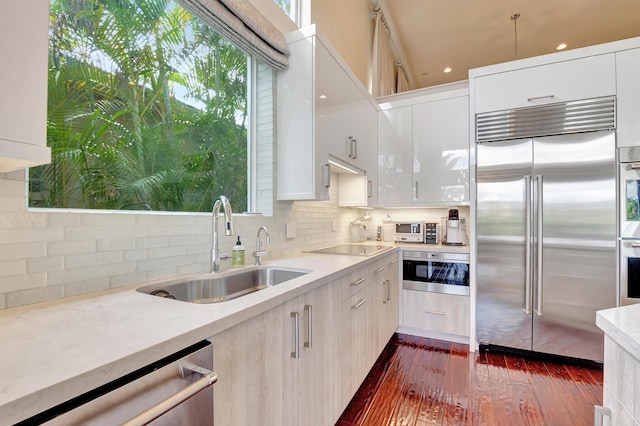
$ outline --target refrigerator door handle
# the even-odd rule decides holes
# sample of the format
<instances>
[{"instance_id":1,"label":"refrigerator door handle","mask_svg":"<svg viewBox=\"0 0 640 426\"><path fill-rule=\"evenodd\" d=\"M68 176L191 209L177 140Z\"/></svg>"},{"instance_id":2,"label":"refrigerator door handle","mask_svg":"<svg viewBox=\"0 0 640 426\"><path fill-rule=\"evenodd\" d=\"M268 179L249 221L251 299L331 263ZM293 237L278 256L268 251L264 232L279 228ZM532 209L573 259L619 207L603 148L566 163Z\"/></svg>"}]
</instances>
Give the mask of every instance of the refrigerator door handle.
<instances>
[{"instance_id":1,"label":"refrigerator door handle","mask_svg":"<svg viewBox=\"0 0 640 426\"><path fill-rule=\"evenodd\" d=\"M531 260L532 255L531 250L531 203L532 189L531 176L528 175L524 177L525 185L525 299L524 310L526 314L531 314L531 283L532 279Z\"/></svg>"},{"instance_id":2,"label":"refrigerator door handle","mask_svg":"<svg viewBox=\"0 0 640 426\"><path fill-rule=\"evenodd\" d=\"M543 238L543 175L537 175L536 177L537 207L536 205L537 215L537 280L536 284L537 296L537 306L536 313L539 317L543 315Z\"/></svg>"}]
</instances>

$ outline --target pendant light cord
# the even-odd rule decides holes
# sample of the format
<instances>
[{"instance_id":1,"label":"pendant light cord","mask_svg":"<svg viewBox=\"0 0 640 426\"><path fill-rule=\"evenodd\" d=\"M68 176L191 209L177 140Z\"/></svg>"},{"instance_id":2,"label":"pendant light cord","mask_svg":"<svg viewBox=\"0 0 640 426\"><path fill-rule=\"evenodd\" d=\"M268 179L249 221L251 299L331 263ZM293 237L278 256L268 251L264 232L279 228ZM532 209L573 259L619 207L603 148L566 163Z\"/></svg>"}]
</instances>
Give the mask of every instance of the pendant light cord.
<instances>
[{"instance_id":1,"label":"pendant light cord","mask_svg":"<svg viewBox=\"0 0 640 426\"><path fill-rule=\"evenodd\" d=\"M515 59L518 59L518 48L517 27L517 20L520 16L519 12L514 14L509 18L514 22L514 35L515 55Z\"/></svg>"}]
</instances>

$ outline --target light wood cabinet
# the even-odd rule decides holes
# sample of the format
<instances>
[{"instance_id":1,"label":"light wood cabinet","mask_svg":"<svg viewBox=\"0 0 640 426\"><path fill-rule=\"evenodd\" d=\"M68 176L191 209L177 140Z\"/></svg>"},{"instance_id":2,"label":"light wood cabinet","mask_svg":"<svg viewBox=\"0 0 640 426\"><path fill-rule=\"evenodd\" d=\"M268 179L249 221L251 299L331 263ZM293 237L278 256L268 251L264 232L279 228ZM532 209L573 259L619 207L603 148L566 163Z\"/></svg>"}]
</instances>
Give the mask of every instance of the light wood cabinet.
<instances>
[{"instance_id":1,"label":"light wood cabinet","mask_svg":"<svg viewBox=\"0 0 640 426\"><path fill-rule=\"evenodd\" d=\"M372 295L372 321L377 327L375 334L376 344L376 357L384 347L398 327L399 321L399 272L398 268L399 262L397 253L386 257L375 263L370 269L369 276L371 277Z\"/></svg>"},{"instance_id":2,"label":"light wood cabinet","mask_svg":"<svg viewBox=\"0 0 640 426\"><path fill-rule=\"evenodd\" d=\"M402 320L401 324L404 326L443 333L465 336L469 335L469 296L452 295L432 292L427 292L408 290L402 290Z\"/></svg>"},{"instance_id":3,"label":"light wood cabinet","mask_svg":"<svg viewBox=\"0 0 640 426\"><path fill-rule=\"evenodd\" d=\"M544 104L615 95L616 91L616 68L615 55L611 53L569 60L480 76L474 79L475 91L475 113L480 113L535 106Z\"/></svg>"},{"instance_id":4,"label":"light wood cabinet","mask_svg":"<svg viewBox=\"0 0 640 426\"><path fill-rule=\"evenodd\" d=\"M0 161L0 172L7 172L51 162L50 148L46 146L47 99L47 80L49 1L1 1L0 6L0 54L3 59L2 75L0 79Z\"/></svg>"},{"instance_id":5,"label":"light wood cabinet","mask_svg":"<svg viewBox=\"0 0 640 426\"><path fill-rule=\"evenodd\" d=\"M617 93L617 143L618 147L625 147L640 146L640 63L640 48L622 51L616 53L616 71Z\"/></svg>"}]
</instances>

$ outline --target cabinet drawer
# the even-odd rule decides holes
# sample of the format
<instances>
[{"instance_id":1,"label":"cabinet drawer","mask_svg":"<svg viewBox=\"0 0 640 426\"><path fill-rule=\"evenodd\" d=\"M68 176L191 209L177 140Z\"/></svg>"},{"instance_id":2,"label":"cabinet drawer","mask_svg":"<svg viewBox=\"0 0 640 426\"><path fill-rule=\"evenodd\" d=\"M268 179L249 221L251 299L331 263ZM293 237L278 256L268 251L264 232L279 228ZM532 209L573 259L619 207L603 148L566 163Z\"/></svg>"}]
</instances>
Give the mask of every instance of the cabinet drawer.
<instances>
[{"instance_id":1,"label":"cabinet drawer","mask_svg":"<svg viewBox=\"0 0 640 426\"><path fill-rule=\"evenodd\" d=\"M640 74L640 48L638 49L628 50L616 53L617 79L617 129L616 134L618 147L640 146L640 115L640 81L638 77Z\"/></svg>"},{"instance_id":2,"label":"cabinet drawer","mask_svg":"<svg viewBox=\"0 0 640 426\"><path fill-rule=\"evenodd\" d=\"M475 79L475 112L479 113L532 106L548 103L564 102L573 100L615 95L616 91L616 85L615 54L612 53L516 70L479 77Z\"/></svg>"},{"instance_id":3,"label":"cabinet drawer","mask_svg":"<svg viewBox=\"0 0 640 426\"><path fill-rule=\"evenodd\" d=\"M469 300L468 296L463 296L408 290L403 290L402 305L402 325L404 326L465 336L469 336Z\"/></svg>"},{"instance_id":4,"label":"cabinet drawer","mask_svg":"<svg viewBox=\"0 0 640 426\"><path fill-rule=\"evenodd\" d=\"M361 269L355 272L349 274L342 279L340 285L340 302L344 301L359 291L366 287L369 283L366 267Z\"/></svg>"}]
</instances>

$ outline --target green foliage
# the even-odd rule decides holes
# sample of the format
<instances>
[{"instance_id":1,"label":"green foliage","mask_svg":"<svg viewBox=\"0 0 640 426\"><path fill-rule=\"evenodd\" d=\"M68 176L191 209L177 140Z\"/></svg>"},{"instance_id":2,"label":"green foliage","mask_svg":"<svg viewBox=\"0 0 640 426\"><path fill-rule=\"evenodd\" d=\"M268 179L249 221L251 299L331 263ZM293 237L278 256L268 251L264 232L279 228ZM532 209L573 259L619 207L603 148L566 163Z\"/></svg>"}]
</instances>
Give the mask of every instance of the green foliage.
<instances>
[{"instance_id":1,"label":"green foliage","mask_svg":"<svg viewBox=\"0 0 640 426\"><path fill-rule=\"evenodd\" d=\"M231 200L236 211L245 211L247 206L247 56L183 8L168 0L52 0L50 16L48 119L48 144L52 149L52 164L30 169L30 205L44 207L106 209L140 209L182 211L210 211L215 199L224 194Z\"/></svg>"}]
</instances>

